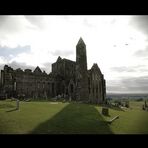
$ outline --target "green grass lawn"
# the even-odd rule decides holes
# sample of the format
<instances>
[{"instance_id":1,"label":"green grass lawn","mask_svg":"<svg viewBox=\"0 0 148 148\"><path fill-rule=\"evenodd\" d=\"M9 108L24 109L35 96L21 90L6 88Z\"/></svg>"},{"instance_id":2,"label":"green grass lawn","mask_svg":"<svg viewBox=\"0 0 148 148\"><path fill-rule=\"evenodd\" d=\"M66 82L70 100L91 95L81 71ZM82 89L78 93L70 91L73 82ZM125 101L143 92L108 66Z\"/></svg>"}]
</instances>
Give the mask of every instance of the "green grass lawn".
<instances>
[{"instance_id":1,"label":"green grass lawn","mask_svg":"<svg viewBox=\"0 0 148 148\"><path fill-rule=\"evenodd\" d=\"M141 109L143 102L139 102L133 101L130 102L130 109L126 109L122 110L114 108L115 109L109 109L109 116L105 116L101 114L101 106L85 104L72 103L52 102L26 102L20 101L20 110L14 110L16 106L16 101L4 100L6 101L0 101L0 134L34 134L38 133L57 134L148 134L148 112ZM119 119L115 120L112 124L108 124L106 121L116 116L119 115Z\"/></svg>"}]
</instances>

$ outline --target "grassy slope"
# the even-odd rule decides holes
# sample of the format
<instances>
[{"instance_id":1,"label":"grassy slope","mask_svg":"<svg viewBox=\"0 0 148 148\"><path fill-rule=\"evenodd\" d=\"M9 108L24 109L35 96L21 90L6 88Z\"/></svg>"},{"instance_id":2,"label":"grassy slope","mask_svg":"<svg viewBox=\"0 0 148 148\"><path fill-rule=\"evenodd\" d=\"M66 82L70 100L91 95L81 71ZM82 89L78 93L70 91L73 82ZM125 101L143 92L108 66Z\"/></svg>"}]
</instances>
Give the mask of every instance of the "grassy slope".
<instances>
[{"instance_id":1,"label":"grassy slope","mask_svg":"<svg viewBox=\"0 0 148 148\"><path fill-rule=\"evenodd\" d=\"M119 115L119 119L118 119L110 125L110 129L111 129L113 133L120 134L148 134L148 112L142 110L142 106L143 102L139 102L131 101L130 104L131 109L123 109L126 111L119 111L110 109L110 116L113 117L117 115ZM105 118L107 119L106 116Z\"/></svg>"},{"instance_id":2,"label":"grassy slope","mask_svg":"<svg viewBox=\"0 0 148 148\"><path fill-rule=\"evenodd\" d=\"M101 134L108 133L120 133L118 134L127 133L133 134L136 133L148 133L148 112L140 110L143 102L130 102L131 109L127 109L124 111L120 110L110 109L109 111L110 117L103 116L98 112L101 112L101 107L93 105L82 104L68 103L63 103L59 102L58 104L53 104L50 102L20 102L20 110L12 111L16 106L16 102L6 101L0 101L0 133L53 133L57 134L62 133L70 133L68 134L77 133L92 133L97 134L97 133ZM110 119L119 114L119 118L110 125L104 121Z\"/></svg>"}]
</instances>

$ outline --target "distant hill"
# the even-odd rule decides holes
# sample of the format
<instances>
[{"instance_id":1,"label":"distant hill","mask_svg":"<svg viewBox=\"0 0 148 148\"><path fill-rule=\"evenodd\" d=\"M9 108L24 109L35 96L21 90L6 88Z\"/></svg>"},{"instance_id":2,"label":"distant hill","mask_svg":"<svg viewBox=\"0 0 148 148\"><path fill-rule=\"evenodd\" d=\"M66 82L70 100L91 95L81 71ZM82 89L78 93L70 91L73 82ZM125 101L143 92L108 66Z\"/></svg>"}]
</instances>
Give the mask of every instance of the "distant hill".
<instances>
[{"instance_id":1,"label":"distant hill","mask_svg":"<svg viewBox=\"0 0 148 148\"><path fill-rule=\"evenodd\" d=\"M148 94L141 94L143 93L139 94L138 93L136 94L137 93L133 94L128 93L130 94L123 94L111 93L107 93L106 97L109 98L117 98L121 99L126 98L130 98L134 99L135 97L135 99L140 98L144 98L142 99L148 98Z\"/></svg>"}]
</instances>

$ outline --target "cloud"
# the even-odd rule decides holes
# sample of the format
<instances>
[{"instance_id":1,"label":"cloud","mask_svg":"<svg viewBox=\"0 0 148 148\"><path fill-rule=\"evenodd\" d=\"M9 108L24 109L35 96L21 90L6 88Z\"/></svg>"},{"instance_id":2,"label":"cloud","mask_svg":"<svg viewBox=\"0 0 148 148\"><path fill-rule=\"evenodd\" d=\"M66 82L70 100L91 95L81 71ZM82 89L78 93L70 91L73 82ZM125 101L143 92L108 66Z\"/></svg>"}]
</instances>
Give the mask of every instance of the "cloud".
<instances>
[{"instance_id":1,"label":"cloud","mask_svg":"<svg viewBox=\"0 0 148 148\"><path fill-rule=\"evenodd\" d=\"M30 45L22 46L18 45L17 47L13 48L6 46L1 46L0 44L0 55L5 58L8 59L8 58L11 59L9 58L14 57L19 54L25 52L30 52L31 50L31 49Z\"/></svg>"},{"instance_id":2,"label":"cloud","mask_svg":"<svg viewBox=\"0 0 148 148\"><path fill-rule=\"evenodd\" d=\"M7 63L7 60L3 57L0 56L0 64L4 64Z\"/></svg>"},{"instance_id":3,"label":"cloud","mask_svg":"<svg viewBox=\"0 0 148 148\"><path fill-rule=\"evenodd\" d=\"M0 32L2 33L6 33L10 34L12 33L16 33L20 31L24 31L22 30L25 29L26 25L30 25L25 21L24 16L18 16L4 15L5 16L0 16Z\"/></svg>"},{"instance_id":4,"label":"cloud","mask_svg":"<svg viewBox=\"0 0 148 148\"><path fill-rule=\"evenodd\" d=\"M25 15L25 17L32 25L36 26L41 29L43 29L45 26L44 16L36 15Z\"/></svg>"},{"instance_id":5,"label":"cloud","mask_svg":"<svg viewBox=\"0 0 148 148\"><path fill-rule=\"evenodd\" d=\"M135 72L137 70L133 67L130 67L122 66L120 67L111 67L112 72L113 71L120 72Z\"/></svg>"},{"instance_id":6,"label":"cloud","mask_svg":"<svg viewBox=\"0 0 148 148\"><path fill-rule=\"evenodd\" d=\"M123 72L143 72L148 71L148 69L147 65L137 65L135 66L125 66L113 67L109 68L112 70L110 71L120 72L118 73Z\"/></svg>"},{"instance_id":7,"label":"cloud","mask_svg":"<svg viewBox=\"0 0 148 148\"><path fill-rule=\"evenodd\" d=\"M11 66L15 66L16 65L21 68L25 65L26 68L27 64L29 66L34 67L38 66L44 69L48 72L52 71L49 63L52 62L56 61L56 57L55 57L49 53L49 51L43 48L42 50L36 50L32 51L32 49L30 45L20 46L19 44L17 47L13 48L6 46L1 46L0 44L0 65L5 64L14 64ZM20 62L20 66L19 64Z\"/></svg>"},{"instance_id":8,"label":"cloud","mask_svg":"<svg viewBox=\"0 0 148 148\"><path fill-rule=\"evenodd\" d=\"M139 50L134 53L134 56L139 57L148 57L148 46L143 50Z\"/></svg>"},{"instance_id":9,"label":"cloud","mask_svg":"<svg viewBox=\"0 0 148 148\"><path fill-rule=\"evenodd\" d=\"M13 15L8 15L4 16L0 16L0 45L5 45L11 47L15 47L19 44L20 45L31 45L32 40L37 36L38 32L37 27L31 24L24 16L20 15L17 16ZM35 29L37 30L32 30Z\"/></svg>"},{"instance_id":10,"label":"cloud","mask_svg":"<svg viewBox=\"0 0 148 148\"><path fill-rule=\"evenodd\" d=\"M66 51L62 50L54 50L56 51L51 51L51 54L54 56L67 56L72 55L74 51L70 50L64 50Z\"/></svg>"},{"instance_id":11,"label":"cloud","mask_svg":"<svg viewBox=\"0 0 148 148\"><path fill-rule=\"evenodd\" d=\"M26 63L22 63L14 61L13 62L0 64L0 69L3 69L5 64L6 65L7 65L13 68L14 69L21 68L22 70L27 69L35 70L34 69L36 68L34 66L26 65Z\"/></svg>"},{"instance_id":12,"label":"cloud","mask_svg":"<svg viewBox=\"0 0 148 148\"><path fill-rule=\"evenodd\" d=\"M51 72L52 68L50 67L52 67L52 63L48 62L44 63L43 62L43 66L42 69L46 71L47 75L48 74Z\"/></svg>"},{"instance_id":13,"label":"cloud","mask_svg":"<svg viewBox=\"0 0 148 148\"><path fill-rule=\"evenodd\" d=\"M23 70L27 69L31 69L33 72L34 70L36 67L37 66L27 65L26 63L13 61L14 62L6 63L0 63L0 69L3 69L5 64L6 64L11 67L15 70L15 69L20 68ZM40 67L40 69L43 71L41 72L45 71L48 75L51 71L51 63L44 63L44 65L43 63L44 67Z\"/></svg>"},{"instance_id":14,"label":"cloud","mask_svg":"<svg viewBox=\"0 0 148 148\"><path fill-rule=\"evenodd\" d=\"M7 21L8 16L4 15L1 15L0 18L0 26L1 28L4 24L6 20Z\"/></svg>"},{"instance_id":15,"label":"cloud","mask_svg":"<svg viewBox=\"0 0 148 148\"><path fill-rule=\"evenodd\" d=\"M138 29L145 34L148 35L148 26L147 28L148 24L148 15L136 15L138 16L133 16L130 22L130 24L134 26L134 27Z\"/></svg>"},{"instance_id":16,"label":"cloud","mask_svg":"<svg viewBox=\"0 0 148 148\"><path fill-rule=\"evenodd\" d=\"M29 45L22 46L18 45L17 47L13 48L6 46L1 46L0 44L0 68L3 69L3 67L6 63L7 64L13 68L15 69L20 68L24 70L25 69L29 69L27 68L34 70L36 66L39 66L48 73L51 72L51 64L50 62L46 62L48 59L49 58L47 53L43 53L45 52L43 51L40 53L33 53L31 50L31 46Z\"/></svg>"},{"instance_id":17,"label":"cloud","mask_svg":"<svg viewBox=\"0 0 148 148\"><path fill-rule=\"evenodd\" d=\"M124 79L123 78L122 83L125 87L126 85L125 90L129 91L128 90L132 91L147 92L148 88L148 76L142 76L140 77L133 77Z\"/></svg>"},{"instance_id":18,"label":"cloud","mask_svg":"<svg viewBox=\"0 0 148 148\"><path fill-rule=\"evenodd\" d=\"M128 92L126 93L147 93L148 91L147 92L148 88L148 76L142 76L138 77L133 77L121 78L123 79L116 81L118 80L115 80L111 82L109 81L108 80L107 91L108 92L124 93ZM115 81L115 85L114 82L114 81Z\"/></svg>"},{"instance_id":19,"label":"cloud","mask_svg":"<svg viewBox=\"0 0 148 148\"><path fill-rule=\"evenodd\" d=\"M85 25L88 27L94 27L93 23L92 25L90 21L89 22L87 18L84 18L83 23Z\"/></svg>"},{"instance_id":20,"label":"cloud","mask_svg":"<svg viewBox=\"0 0 148 148\"><path fill-rule=\"evenodd\" d=\"M8 65L15 69L20 68L24 70L25 69L29 69L34 70L36 68L33 66L28 65L25 63L19 63L15 61L12 62L8 64Z\"/></svg>"}]
</instances>

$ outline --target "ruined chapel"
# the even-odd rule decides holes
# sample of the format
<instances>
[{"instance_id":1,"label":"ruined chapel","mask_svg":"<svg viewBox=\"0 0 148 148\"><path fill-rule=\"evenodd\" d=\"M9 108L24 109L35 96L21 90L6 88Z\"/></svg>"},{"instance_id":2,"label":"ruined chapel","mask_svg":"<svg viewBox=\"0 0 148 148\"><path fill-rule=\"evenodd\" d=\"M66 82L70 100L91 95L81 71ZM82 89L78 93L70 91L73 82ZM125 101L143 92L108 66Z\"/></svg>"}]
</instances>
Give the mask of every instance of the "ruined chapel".
<instances>
[{"instance_id":1,"label":"ruined chapel","mask_svg":"<svg viewBox=\"0 0 148 148\"><path fill-rule=\"evenodd\" d=\"M27 98L31 98L35 99L39 98L46 99L55 97L59 95L64 98L77 101L81 101L93 103L100 103L104 102L106 94L106 85L104 77L100 69L96 63L88 70L87 67L87 59L86 46L82 38L80 38L76 46L76 61L69 60L64 58L58 57L56 62L52 64L52 71L48 74L44 71L43 71L37 66L34 71L27 69L23 70L19 68L15 70L7 65L5 65L3 70L1 70L0 79L0 94L5 94L6 98L15 97L17 98L18 96L23 94Z\"/></svg>"}]
</instances>

